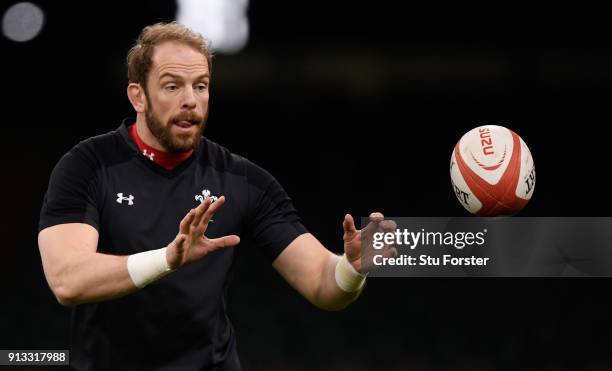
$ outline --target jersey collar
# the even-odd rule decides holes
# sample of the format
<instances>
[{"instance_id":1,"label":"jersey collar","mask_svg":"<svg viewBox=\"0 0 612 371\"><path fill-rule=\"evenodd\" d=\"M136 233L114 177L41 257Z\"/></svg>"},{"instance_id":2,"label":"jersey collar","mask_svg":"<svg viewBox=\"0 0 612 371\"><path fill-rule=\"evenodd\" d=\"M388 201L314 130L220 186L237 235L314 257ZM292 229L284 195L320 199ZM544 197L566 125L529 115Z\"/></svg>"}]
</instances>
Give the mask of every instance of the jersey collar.
<instances>
[{"instance_id":1,"label":"jersey collar","mask_svg":"<svg viewBox=\"0 0 612 371\"><path fill-rule=\"evenodd\" d=\"M138 134L136 128L136 124L128 125L128 131L132 139L137 146L140 153L155 163L167 170L172 170L179 165L193 154L193 149L186 152L178 153L172 153L159 150L150 146L143 141Z\"/></svg>"}]
</instances>

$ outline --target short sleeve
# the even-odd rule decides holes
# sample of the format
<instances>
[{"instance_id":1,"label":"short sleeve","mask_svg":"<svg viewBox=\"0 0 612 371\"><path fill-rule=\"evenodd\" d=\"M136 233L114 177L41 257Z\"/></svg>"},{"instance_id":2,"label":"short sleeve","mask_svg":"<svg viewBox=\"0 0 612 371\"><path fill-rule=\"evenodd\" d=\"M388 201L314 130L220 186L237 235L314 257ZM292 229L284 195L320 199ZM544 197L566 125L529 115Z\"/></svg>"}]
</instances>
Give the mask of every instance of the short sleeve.
<instances>
[{"instance_id":1,"label":"short sleeve","mask_svg":"<svg viewBox=\"0 0 612 371\"><path fill-rule=\"evenodd\" d=\"M39 231L54 225L69 223L86 223L98 229L99 219L97 189L97 167L93 156L86 150L80 149L78 145L62 157L53 170L51 174L47 191L43 201L39 223Z\"/></svg>"},{"instance_id":2,"label":"short sleeve","mask_svg":"<svg viewBox=\"0 0 612 371\"><path fill-rule=\"evenodd\" d=\"M249 209L248 232L252 245L261 250L272 261L298 236L307 232L298 215L292 201L277 180L268 172L247 160L247 176L249 187Z\"/></svg>"}]
</instances>

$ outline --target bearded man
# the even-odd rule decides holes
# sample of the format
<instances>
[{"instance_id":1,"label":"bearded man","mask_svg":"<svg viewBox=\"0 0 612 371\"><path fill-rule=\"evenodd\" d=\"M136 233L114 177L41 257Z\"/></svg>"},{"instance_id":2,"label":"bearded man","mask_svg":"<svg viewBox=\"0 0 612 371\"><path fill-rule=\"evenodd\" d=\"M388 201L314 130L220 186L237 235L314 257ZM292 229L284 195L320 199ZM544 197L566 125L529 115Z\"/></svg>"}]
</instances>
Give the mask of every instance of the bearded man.
<instances>
[{"instance_id":1,"label":"bearded man","mask_svg":"<svg viewBox=\"0 0 612 371\"><path fill-rule=\"evenodd\" d=\"M127 56L128 78L127 95L136 113L136 120L127 119L114 131L82 141L62 157L52 172L40 215L38 242L46 280L60 304L73 307L70 364L76 370L124 369L129 370L240 370L234 331L226 313L225 295L240 239L248 240L248 247L260 250L287 281L315 306L330 310L342 309L358 297L364 285L366 269L361 261L361 240L377 230L389 229L381 213L372 213L366 232L357 230L352 217L347 214L344 219L344 255L337 256L324 247L303 225L287 194L271 174L202 135L208 117L212 54L202 36L177 23L159 23L145 28ZM384 250L389 256L395 253L392 246Z\"/></svg>"}]
</instances>

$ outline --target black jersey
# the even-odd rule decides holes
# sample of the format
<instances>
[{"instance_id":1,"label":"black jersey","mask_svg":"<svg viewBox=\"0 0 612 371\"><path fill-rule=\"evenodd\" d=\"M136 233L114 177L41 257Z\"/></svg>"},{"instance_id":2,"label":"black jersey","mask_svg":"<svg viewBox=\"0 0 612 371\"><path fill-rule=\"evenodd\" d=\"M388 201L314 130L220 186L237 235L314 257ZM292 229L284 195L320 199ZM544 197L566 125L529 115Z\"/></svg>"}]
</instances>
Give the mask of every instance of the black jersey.
<instances>
[{"instance_id":1,"label":"black jersey","mask_svg":"<svg viewBox=\"0 0 612 371\"><path fill-rule=\"evenodd\" d=\"M125 121L117 130L81 142L63 156L52 172L41 212L39 230L62 223L87 223L99 231L98 252L116 255L129 255L166 246L177 235L179 223L186 213L208 197L226 196L226 203L214 216L206 232L207 237L214 238L232 234L238 234L243 240L239 246L214 252L200 260L183 267L138 291L122 298L96 303L79 305L73 309L71 329L71 366L79 370L108 369L152 370L178 370L225 369L229 360L237 360L234 332L226 314L225 293L236 251L247 240L249 246L259 249L272 261L298 236L306 232L286 192L269 173L244 158L231 153L225 148L203 137L193 155L173 170L166 170L141 154L132 140Z\"/></svg>"}]
</instances>

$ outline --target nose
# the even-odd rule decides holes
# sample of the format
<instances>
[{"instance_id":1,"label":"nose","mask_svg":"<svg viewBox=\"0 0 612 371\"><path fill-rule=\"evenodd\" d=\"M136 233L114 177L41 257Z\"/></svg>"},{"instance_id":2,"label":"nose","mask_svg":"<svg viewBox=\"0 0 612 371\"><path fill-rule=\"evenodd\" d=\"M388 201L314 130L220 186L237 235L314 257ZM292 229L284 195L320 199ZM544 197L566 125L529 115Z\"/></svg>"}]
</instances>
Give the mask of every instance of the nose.
<instances>
[{"instance_id":1,"label":"nose","mask_svg":"<svg viewBox=\"0 0 612 371\"><path fill-rule=\"evenodd\" d=\"M190 110L195 108L197 103L196 97L196 93L192 87L187 87L184 91L182 98L181 107L183 109L185 109Z\"/></svg>"}]
</instances>

